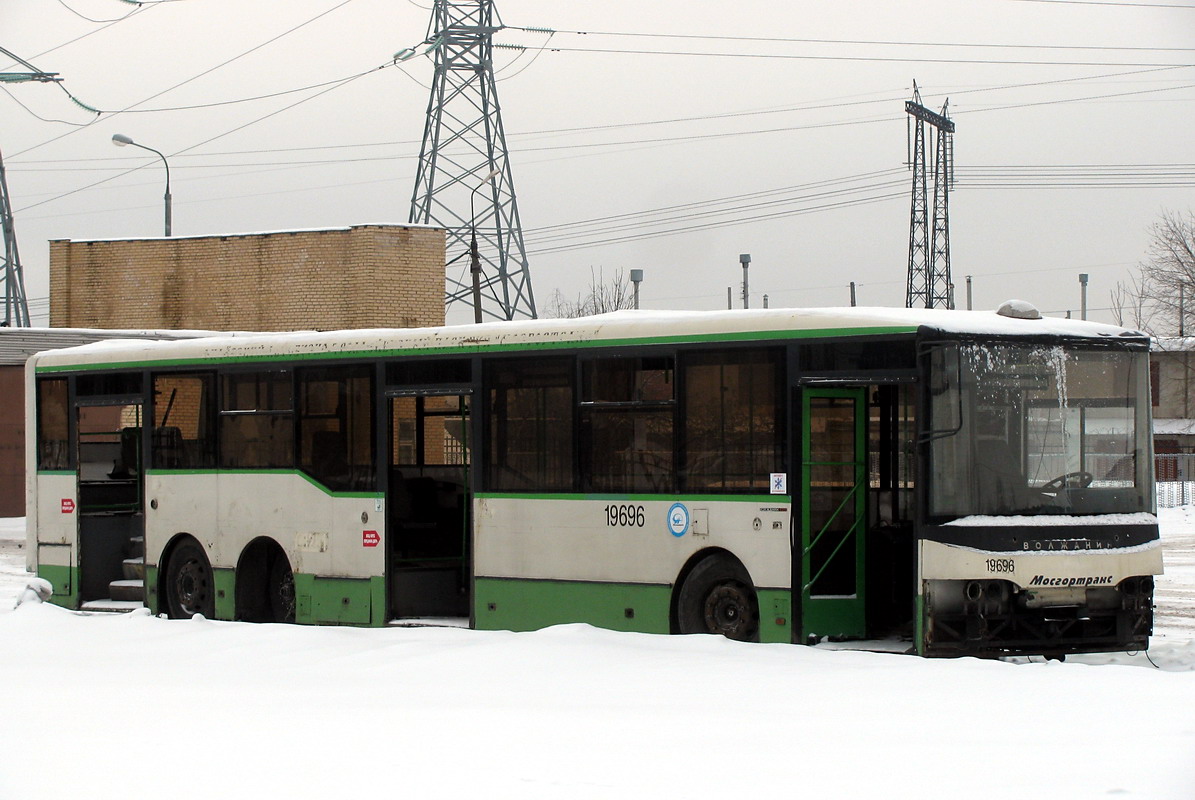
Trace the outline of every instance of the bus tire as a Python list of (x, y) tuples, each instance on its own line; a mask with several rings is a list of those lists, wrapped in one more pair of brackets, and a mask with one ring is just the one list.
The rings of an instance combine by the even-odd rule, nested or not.
[(202, 546), (193, 538), (186, 538), (177, 544), (171, 552), (166, 566), (165, 585), (167, 612), (172, 619), (186, 619), (200, 613), (207, 618), (214, 618), (214, 603), (215, 595), (212, 569)]
[(743, 566), (736, 560), (726, 555), (719, 554), (707, 557), (696, 565), (684, 580), (677, 599), (677, 619), (679, 632), (683, 634), (698, 633), (719, 634), (738, 641), (759, 641), (759, 614), (757, 598), (749, 576)]

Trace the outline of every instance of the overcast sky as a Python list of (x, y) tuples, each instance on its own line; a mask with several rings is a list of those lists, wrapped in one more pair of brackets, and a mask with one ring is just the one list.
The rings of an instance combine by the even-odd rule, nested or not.
[[(536, 298), (542, 312), (556, 288), (575, 296), (590, 280), (591, 270), (643, 269), (642, 305), (647, 308), (726, 308), (727, 288), (740, 286), (739, 253), (752, 253), (751, 306), (845, 306), (853, 279), (861, 305), (904, 305), (911, 198), (905, 105), (916, 79), (925, 105), (939, 110), (946, 99), (957, 127), (950, 225), (953, 275), (962, 308), (966, 275), (974, 275), (974, 305), (986, 309), (1015, 296), (1056, 314), (1080, 307), (1078, 273), (1089, 273), (1091, 318), (1111, 321), (1109, 293), (1145, 256), (1149, 227), (1162, 211), (1195, 209), (1195, 4), (1090, 0), (870, 0), (838, 3), (497, 0), (504, 29), (493, 41), (527, 48), (497, 50), (498, 87)], [(51, 83), (0, 84), (0, 137), (34, 324), (48, 320), (48, 240), (161, 235), (163, 166), (153, 154), (111, 145), (116, 132), (166, 153), (171, 165), (175, 236), (407, 221), (432, 72), (426, 57), (391, 65), (394, 54), (425, 37), (431, 0), (173, 0), (136, 6), (117, 0), (0, 0), (0, 46), (63, 78), (61, 86), (103, 115), (87, 112)], [(614, 227), (589, 222), (632, 212)], [(453, 309), (450, 320), (471, 319), (469, 308)]]

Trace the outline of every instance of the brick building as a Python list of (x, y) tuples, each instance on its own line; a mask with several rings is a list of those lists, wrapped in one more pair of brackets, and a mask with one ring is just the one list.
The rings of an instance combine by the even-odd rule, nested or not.
[(111, 240), (56, 240), (50, 242), (50, 322), (52, 327), (147, 328), (265, 331), (430, 326), (444, 323), (444, 230), (417, 225), (362, 225), (343, 228), (211, 236)]
[[(4, 329), (0, 344), (0, 516), (24, 515), (24, 361), (32, 352), (122, 336), (178, 336), (170, 331), (268, 331), (430, 326), (444, 324), (444, 230), (427, 226), (378, 224), (325, 229), (209, 236), (105, 240), (55, 240), (50, 243), (50, 329)], [(63, 329), (138, 329), (130, 330), (58, 330)]]

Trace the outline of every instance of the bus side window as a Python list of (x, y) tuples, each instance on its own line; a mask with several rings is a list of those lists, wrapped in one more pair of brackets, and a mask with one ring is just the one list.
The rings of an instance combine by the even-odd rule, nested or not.
[(582, 390), (580, 408), (583, 490), (615, 492), (667, 492), (675, 489), (674, 424), (676, 405), (674, 360), (672, 356), (599, 358), (582, 363)]
[(298, 372), (299, 410), (298, 467), (327, 487), (339, 491), (355, 490), (366, 491), (374, 488), (373, 395), (372, 369), (362, 366), (305, 368)]
[(259, 373), (232, 373), (223, 377), (223, 396), (220, 421), (220, 444), (221, 466), (232, 468), (288, 468), (294, 466), (293, 415), (293, 394), (290, 371), (279, 370)]
[(488, 459), (486, 466), (487, 488), (499, 491), (571, 491), (575, 489), (574, 468), (574, 420), (573, 359), (537, 359), (490, 362), (486, 367)]
[(69, 456), (69, 413), (67, 379), (63, 378), (41, 379), (37, 385), (38, 421), (37, 442), (38, 470), (63, 470), (71, 468)]
[(215, 466), (215, 446), (212, 414), (215, 395), (215, 377), (213, 373), (163, 373), (153, 377), (153, 423), (151, 439), (151, 467), (157, 469), (211, 468)]
[(684, 442), (683, 491), (768, 491), (770, 475), (783, 470), (783, 441), (780, 380), (783, 373), (783, 350), (736, 350), (689, 354), (682, 358), (684, 401), (681, 437)]

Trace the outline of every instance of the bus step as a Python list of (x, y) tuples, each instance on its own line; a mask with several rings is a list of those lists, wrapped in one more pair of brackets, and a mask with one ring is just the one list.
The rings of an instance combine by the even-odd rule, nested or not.
[(109, 583), (110, 595), (110, 599), (114, 601), (128, 601), (143, 602), (144, 598), (144, 585), (142, 580), (136, 579), (113, 581)]
[(144, 567), (144, 556), (139, 557), (124, 559), (122, 565), (123, 579), (130, 580), (143, 581), (145, 572)]
[(81, 607), (81, 611), (92, 613), (96, 612), (105, 613), (127, 613), (144, 607), (144, 603), (140, 601), (125, 601), (109, 599), (103, 599), (84, 602)]

